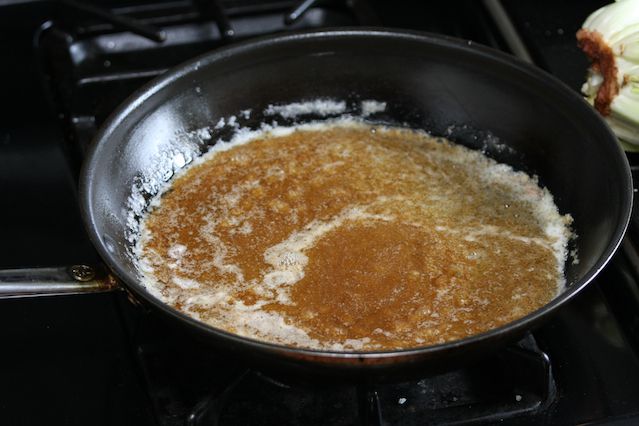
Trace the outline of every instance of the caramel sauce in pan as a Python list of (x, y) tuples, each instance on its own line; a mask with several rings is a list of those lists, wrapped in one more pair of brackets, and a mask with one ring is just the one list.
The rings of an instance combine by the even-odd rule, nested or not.
[(282, 135), (265, 134), (251, 142), (214, 153), (173, 180), (155, 207), (144, 217), (138, 249), (146, 286), (171, 305), (200, 320), (227, 331), (270, 342), (301, 347), (340, 350), (379, 350), (424, 346), (466, 337), (513, 321), (550, 302), (563, 284), (563, 265), (570, 216), (560, 216), (548, 191), (540, 189), (532, 178), (486, 158), (481, 153), (407, 129), (371, 127), (365, 124), (338, 124), (298, 130)]

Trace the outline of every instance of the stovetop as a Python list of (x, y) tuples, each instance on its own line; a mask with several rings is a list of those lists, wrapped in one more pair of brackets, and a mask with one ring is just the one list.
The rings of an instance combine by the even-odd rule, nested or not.
[[(633, 224), (621, 250), (594, 283), (538, 330), (506, 348), (461, 369), (400, 383), (352, 385), (290, 381), (252, 367), (220, 350), (214, 352), (151, 313), (135, 307), (120, 293), (0, 301), (0, 378), (0, 424), (133, 425), (266, 424), (635, 424), (639, 422), (639, 255), (639, 227)], [(130, 22), (112, 24), (67, 0), (64, 7), (45, 1), (0, 1), (0, 73), (3, 98), (0, 119), (0, 188), (2, 192), (0, 268), (96, 263), (99, 259), (83, 231), (75, 193), (77, 167), (92, 134), (113, 108), (141, 84), (183, 60), (216, 47), (255, 35), (260, 24), (269, 33), (286, 29), (282, 17), (297, 3), (244, 1), (222, 1), (228, 19), (220, 19), (220, 11), (205, 2), (119, 2), (101, 2), (144, 24), (139, 37), (117, 28)], [(401, 5), (382, 1), (327, 2), (309, 11), (294, 24), (295, 28), (371, 24), (431, 31), (474, 40), (527, 58), (578, 90), (588, 64), (574, 44), (574, 34), (587, 15), (603, 2), (484, 1), (427, 2), (407, 1)], [(505, 23), (494, 17), (504, 12), (511, 18)], [(630, 156), (634, 177), (639, 158)], [(156, 36), (166, 39), (161, 45), (149, 39)]]

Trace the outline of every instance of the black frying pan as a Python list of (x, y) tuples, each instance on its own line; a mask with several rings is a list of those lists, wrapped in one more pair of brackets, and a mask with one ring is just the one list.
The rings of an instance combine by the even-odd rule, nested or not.
[[(629, 166), (610, 129), (580, 96), (546, 73), (502, 53), (468, 42), (419, 33), (357, 29), (313, 32), (263, 38), (218, 50), (181, 65), (137, 91), (110, 117), (96, 137), (81, 175), (80, 196), (83, 216), (91, 239), (109, 268), (136, 297), (158, 309), (208, 341), (242, 353), (269, 365), (290, 371), (295, 369), (321, 373), (390, 376), (412, 370), (448, 366), (517, 338), (543, 320), (583, 289), (610, 259), (623, 237), (631, 212), (632, 188)], [(141, 286), (130, 253), (131, 243), (127, 239), (127, 203), (133, 187), (143, 188), (150, 174), (171, 172), (170, 161), (158, 166), (158, 153), (179, 142), (181, 135), (216, 123), (218, 119), (252, 108), (251, 118), (242, 124), (255, 127), (265, 118), (260, 114), (269, 104), (282, 104), (319, 98), (346, 99), (349, 109), (356, 114), (360, 99), (374, 99), (387, 102), (386, 112), (374, 116), (374, 120), (424, 129), (476, 149), (483, 149), (492, 157), (539, 176), (541, 184), (550, 189), (561, 212), (573, 214), (580, 263), (566, 265), (567, 289), (549, 304), (519, 320), (480, 335), (440, 345), (396, 351), (374, 352), (336, 352), (298, 349), (259, 342), (218, 330), (188, 317), (153, 297)], [(204, 153), (210, 143), (225, 135), (223, 129), (210, 140), (197, 140), (198, 149)], [(496, 149), (493, 136), (513, 150)], [(155, 190), (148, 184), (147, 198)]]

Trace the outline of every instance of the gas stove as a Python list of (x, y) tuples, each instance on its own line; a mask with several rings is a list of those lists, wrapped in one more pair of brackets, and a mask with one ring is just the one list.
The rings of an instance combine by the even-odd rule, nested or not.
[[(223, 348), (216, 352), (159, 318), (156, 313), (134, 305), (121, 293), (0, 300), (1, 340), (0, 424), (130, 425), (329, 424), (341, 425), (504, 424), (637, 424), (639, 420), (639, 225), (637, 214), (621, 249), (594, 283), (542, 327), (509, 346), (456, 370), (414, 377), (399, 383), (331, 383), (277, 376), (227, 354)], [(110, 1), (84, 3), (66, 0), (57, 2), (33, 1), (0, 2), (0, 50), (3, 101), (0, 130), (0, 187), (3, 193), (1, 268), (12, 268), (100, 262), (83, 230), (75, 194), (79, 166), (93, 135), (111, 111), (140, 86), (178, 63), (215, 48), (262, 35), (301, 29), (346, 26), (383, 26), (433, 32), (463, 38), (509, 52), (546, 69), (578, 91), (588, 64), (575, 45), (574, 34), (589, 13), (603, 4), (598, 2), (445, 1), (392, 3), (372, 0), (332, 1)], [(639, 179), (639, 156), (629, 155), (634, 177)]]

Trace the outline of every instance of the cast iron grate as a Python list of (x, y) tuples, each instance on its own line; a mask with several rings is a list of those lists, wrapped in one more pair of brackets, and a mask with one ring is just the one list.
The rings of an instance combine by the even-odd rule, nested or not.
[(65, 150), (70, 158), (72, 167), (76, 170), (97, 128), (124, 99), (145, 83), (173, 66), (220, 46), (257, 36), (290, 30), (374, 24), (378, 21), (363, 1), (350, 2), (335, 1), (302, 10), (296, 16), (295, 22), (287, 23), (285, 17), (296, 9), (296, 2), (275, 1), (253, 2), (242, 1), (226, 2), (200, 0), (191, 2), (161, 2), (105, 10), (68, 0), (63, 3), (75, 13), (53, 17), (41, 27), (35, 38), (42, 76), (50, 99), (65, 127)]
[(456, 370), (399, 383), (366, 384), (334, 383), (296, 380), (292, 382), (250, 368), (227, 353), (215, 351), (192, 338), (169, 328), (151, 313), (141, 317), (136, 329), (137, 359), (159, 426), (246, 425), (251, 424), (304, 425), (324, 424), (339, 425), (377, 425), (478, 424), (520, 424), (522, 419), (534, 423), (542, 418), (556, 397), (556, 387), (549, 358), (530, 334), (518, 342), (492, 355)]
[(208, 0), (133, 3), (103, 10), (70, 0), (65, 0), (66, 8), (60, 8), (40, 29), (35, 38), (41, 73), (50, 100), (65, 128), (65, 148), (72, 170), (77, 173), (81, 160), (97, 129), (111, 112), (136, 89), (173, 66), (225, 44), (258, 36), (293, 30), (347, 26), (381, 26), (423, 30), (454, 36), (505, 49), (502, 38), (480, 2), (466, 0), (459, 2), (434, 1), (428, 3), (428, 13), (424, 13), (424, 4), (418, 1), (408, 1), (400, 7), (392, 3), (373, 0), (288, 1), (274, 0), (263, 1), (247, 0), (218, 1)]

